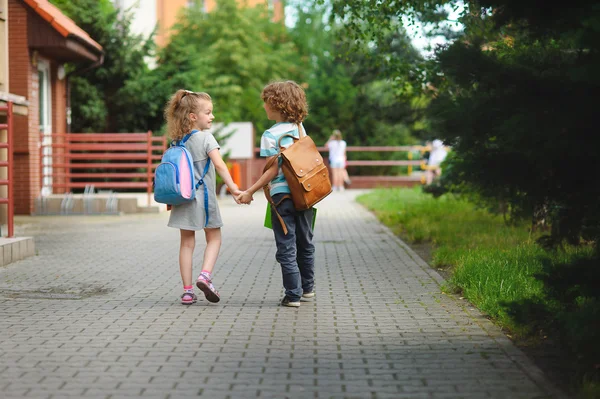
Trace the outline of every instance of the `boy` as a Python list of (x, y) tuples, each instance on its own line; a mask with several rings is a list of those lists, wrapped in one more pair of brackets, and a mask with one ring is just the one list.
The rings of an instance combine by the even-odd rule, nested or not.
[[(272, 225), (277, 249), (276, 258), (282, 269), (283, 285), (285, 289), (285, 295), (281, 302), (281, 306), (300, 307), (300, 298), (314, 298), (314, 252), (312, 224), (313, 208), (299, 212), (295, 209), (290, 196), (290, 189), (280, 168), (281, 160), (273, 163), (253, 185), (237, 197), (238, 202), (247, 204), (251, 202), (253, 194), (269, 183), (269, 191), (278, 212), (287, 226), (289, 233), (285, 234), (275, 212), (272, 212)], [(281, 81), (269, 84), (263, 89), (261, 96), (268, 119), (276, 122), (273, 126), (264, 132), (261, 139), (260, 155), (271, 159), (279, 154), (278, 141), (283, 135), (290, 134), (299, 139), (299, 129), (303, 129), (302, 122), (308, 114), (308, 107), (304, 90), (294, 81)], [(294, 143), (292, 137), (284, 137), (279, 145), (286, 148)]]

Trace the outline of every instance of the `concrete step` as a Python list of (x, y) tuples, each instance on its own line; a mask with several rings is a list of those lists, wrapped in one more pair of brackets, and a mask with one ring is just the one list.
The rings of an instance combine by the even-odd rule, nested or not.
[(9, 264), (35, 255), (35, 246), (33, 237), (26, 237), (8, 238), (0, 237), (0, 266), (4, 266)]
[(113, 195), (100, 193), (91, 195), (75, 194), (71, 196), (69, 205), (66, 208), (64, 202), (66, 194), (55, 194), (37, 198), (35, 202), (34, 215), (53, 215), (110, 214), (157, 213), (163, 210), (166, 210), (166, 206), (162, 206), (152, 201), (150, 205), (147, 204), (147, 195), (131, 194), (126, 193)]

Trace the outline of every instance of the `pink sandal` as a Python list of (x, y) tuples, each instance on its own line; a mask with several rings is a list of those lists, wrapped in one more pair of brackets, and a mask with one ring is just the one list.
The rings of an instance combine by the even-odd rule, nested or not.
[(181, 304), (188, 305), (190, 305), (197, 302), (197, 297), (194, 293), (188, 292), (184, 292), (181, 297)]
[(205, 274), (200, 274), (197, 280), (196, 286), (203, 292), (206, 298), (209, 302), (216, 303), (220, 301), (220, 297), (218, 291), (215, 289), (211, 279), (209, 279)]

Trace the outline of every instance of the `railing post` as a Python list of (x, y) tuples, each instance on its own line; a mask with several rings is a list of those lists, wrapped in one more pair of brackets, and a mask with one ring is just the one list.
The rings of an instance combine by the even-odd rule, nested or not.
[[(71, 133), (65, 133), (63, 137), (63, 141), (65, 146), (63, 152), (63, 158), (64, 162), (67, 166), (65, 172), (66, 180), (65, 178), (66, 188), (65, 194), (71, 192), (71, 161)], [(53, 169), (52, 168), (54, 174), (54, 167)]]
[[(407, 173), (409, 177), (410, 176), (412, 175), (412, 165), (408, 165), (408, 169)], [(409, 151), (408, 154), (408, 159), (410, 162), (413, 158), (413, 155), (411, 151)]]
[(44, 152), (44, 134), (41, 130), (40, 132), (39, 139), (40, 140), (39, 151), (39, 170), (40, 182), (39, 191), (41, 197), (42, 190), (44, 186), (44, 170), (43, 166)]
[(13, 134), (13, 102), (7, 102), (7, 130), (8, 152), (7, 156), (8, 162), (7, 172), (8, 182), (8, 208), (7, 212), (8, 220), (8, 237), (14, 237), (14, 194), (13, 190), (14, 184), (13, 177), (14, 173)]
[(152, 164), (153, 166), (152, 159), (152, 131), (149, 130), (147, 133), (147, 207), (151, 206), (152, 188)]
[(2, 179), (0, 185), (7, 185), (7, 198), (0, 198), (0, 204), (7, 204), (7, 215), (8, 237), (14, 237), (14, 205), (13, 182), (13, 170), (14, 166), (13, 147), (13, 103), (9, 101), (1, 108), (6, 110), (6, 124), (0, 124), (0, 130), (6, 130), (7, 134), (6, 142), (0, 143), (0, 148), (7, 150), (7, 161), (0, 161), (0, 167), (7, 167), (6, 180)]

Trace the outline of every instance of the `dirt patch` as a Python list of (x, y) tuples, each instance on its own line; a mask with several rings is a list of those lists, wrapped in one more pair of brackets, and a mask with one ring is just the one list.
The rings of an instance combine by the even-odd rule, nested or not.
[(0, 295), (12, 299), (41, 299), (64, 300), (79, 300), (106, 294), (113, 291), (102, 287), (89, 287), (72, 288), (60, 287), (50, 287), (31, 290), (20, 290), (4, 288), (0, 288)]

